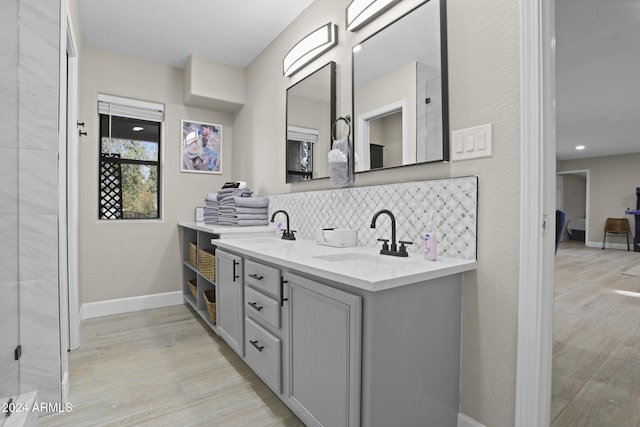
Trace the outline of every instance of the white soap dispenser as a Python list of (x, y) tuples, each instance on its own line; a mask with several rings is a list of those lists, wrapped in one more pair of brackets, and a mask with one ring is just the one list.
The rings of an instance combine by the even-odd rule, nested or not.
[(437, 234), (433, 225), (432, 218), (432, 214), (428, 214), (428, 218), (427, 231), (425, 232), (424, 239), (424, 254), (425, 260), (433, 261), (437, 261)]

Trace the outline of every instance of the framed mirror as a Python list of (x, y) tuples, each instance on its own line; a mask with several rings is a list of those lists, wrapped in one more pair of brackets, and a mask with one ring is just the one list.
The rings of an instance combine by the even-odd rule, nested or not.
[(447, 68), (446, 51), (446, 0), (431, 0), (421, 4), (353, 48), (353, 109), (354, 145), (356, 156), (355, 171), (359, 172), (413, 164), (448, 160), (449, 144)]
[(329, 176), (327, 155), (331, 148), (331, 128), (336, 116), (336, 64), (332, 61), (287, 89), (286, 100), (286, 124), (287, 128), (286, 151), (286, 183), (305, 181)]

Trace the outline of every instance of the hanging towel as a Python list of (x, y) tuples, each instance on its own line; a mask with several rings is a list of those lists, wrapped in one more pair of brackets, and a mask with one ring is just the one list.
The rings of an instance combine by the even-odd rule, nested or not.
[(350, 139), (347, 137), (333, 142), (333, 146), (328, 156), (329, 164), (329, 172), (332, 185), (337, 186), (345, 186), (350, 184), (353, 182), (352, 151), (352, 145)]

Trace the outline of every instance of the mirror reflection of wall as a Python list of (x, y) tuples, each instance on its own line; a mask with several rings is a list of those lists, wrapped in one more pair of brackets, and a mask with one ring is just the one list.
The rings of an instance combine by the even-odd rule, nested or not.
[(314, 162), (313, 155), (313, 147), (318, 138), (318, 130), (314, 129), (302, 128), (294, 126), (288, 126), (287, 131), (287, 151), (286, 155), (287, 167), (286, 175), (287, 182), (298, 182), (312, 179)]
[(335, 62), (331, 62), (287, 89), (287, 120), (286, 183), (296, 182), (328, 176), (328, 166), (327, 155), (331, 148), (331, 127), (335, 117)]
[[(365, 171), (379, 167), (372, 159), (372, 153), (381, 151), (378, 146), (382, 146), (383, 168), (447, 159), (448, 137), (446, 66), (442, 59), (446, 50), (446, 40), (443, 33), (446, 26), (443, 20), (445, 7), (445, 0), (431, 0), (423, 4), (359, 44), (353, 51), (353, 72), (354, 144), (356, 152), (356, 171)], [(396, 120), (393, 141), (385, 141), (374, 135), (381, 119), (391, 123), (392, 117)]]

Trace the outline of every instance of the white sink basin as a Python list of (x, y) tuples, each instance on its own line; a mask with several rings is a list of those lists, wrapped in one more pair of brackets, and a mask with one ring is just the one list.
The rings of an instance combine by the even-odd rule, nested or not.
[(383, 255), (376, 255), (353, 252), (346, 252), (348, 253), (315, 256), (314, 258), (321, 260), (335, 262), (363, 262), (379, 264), (394, 265), (398, 265), (408, 258)]

